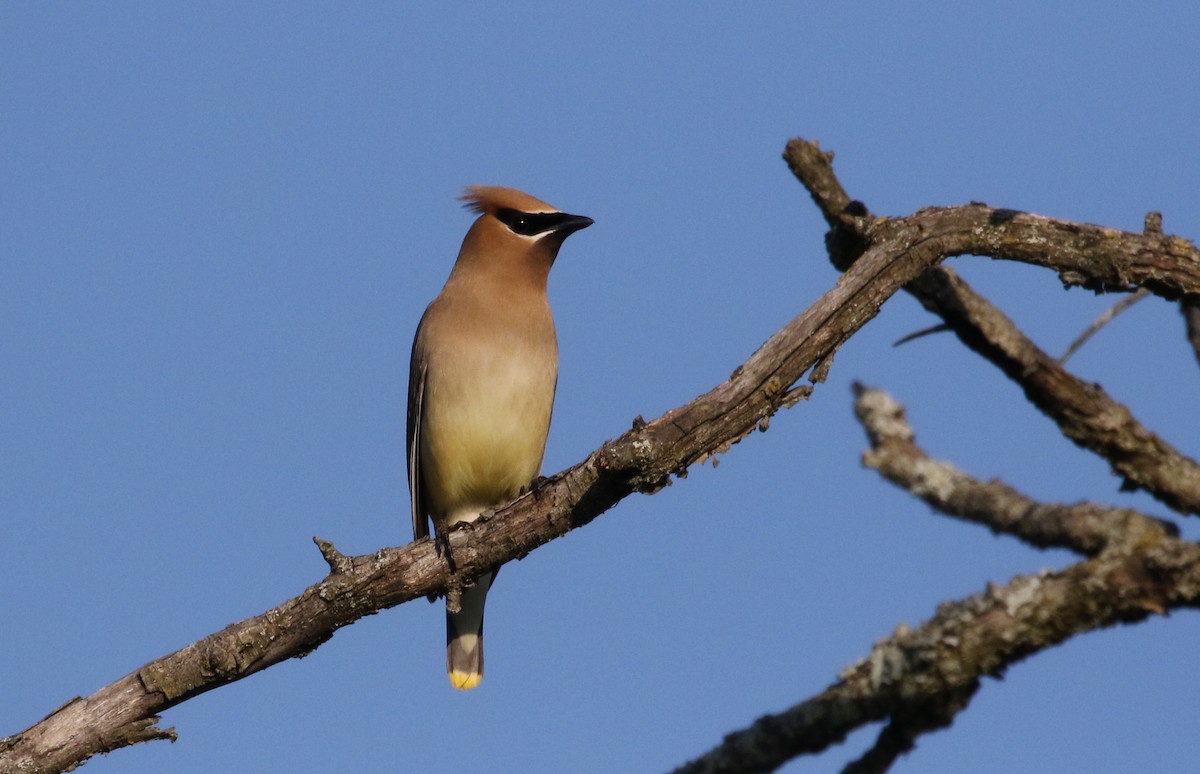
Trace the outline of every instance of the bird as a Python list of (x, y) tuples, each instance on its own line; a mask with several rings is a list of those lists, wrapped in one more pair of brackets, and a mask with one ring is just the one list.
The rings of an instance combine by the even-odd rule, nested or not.
[[(496, 186), (469, 186), (460, 198), (466, 207), (478, 215), (465, 236), (456, 261), (442, 290), (426, 309), (417, 328), (411, 352), (407, 415), (407, 461), (414, 539), (429, 538), (431, 521), (442, 549), (448, 552), (447, 531), (457, 524), (476, 520), (483, 512), (508, 502), (530, 487), (540, 473), (557, 385), (558, 344), (547, 292), (548, 275), (566, 237), (593, 224), (591, 217), (569, 214), (516, 189)], [(481, 573), (461, 594), (460, 611), (446, 614), (447, 672), (453, 688), (468, 690), (479, 685), (483, 672), (483, 620), (485, 599), (497, 571)]]

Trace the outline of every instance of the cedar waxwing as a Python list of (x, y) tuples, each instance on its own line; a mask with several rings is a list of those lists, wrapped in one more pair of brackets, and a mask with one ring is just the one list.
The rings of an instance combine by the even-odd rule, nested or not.
[[(418, 326), (411, 355), (407, 421), (407, 461), (415, 539), (429, 536), (430, 518), (439, 537), (458, 522), (475, 520), (482, 512), (512, 500), (540, 474), (557, 380), (557, 341), (547, 294), (548, 274), (565, 237), (594, 223), (590, 218), (565, 213), (511, 187), (469, 187), (462, 198), (468, 208), (480, 214), (465, 236), (456, 262), (443, 289), (426, 310)], [(470, 689), (479, 684), (483, 671), (482, 633), (485, 598), (495, 571), (483, 573), (461, 595), (461, 611), (447, 616), (447, 671), (454, 688)]]

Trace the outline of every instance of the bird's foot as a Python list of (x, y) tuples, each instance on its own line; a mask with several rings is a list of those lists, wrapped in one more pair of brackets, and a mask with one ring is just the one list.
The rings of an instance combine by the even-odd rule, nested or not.
[(539, 475), (527, 485), (521, 489), (519, 495), (522, 496), (528, 494), (532, 494), (536, 499), (540, 494), (541, 490), (549, 479), (548, 477)]
[(440, 558), (444, 558), (448, 565), (451, 573), (456, 573), (457, 569), (450, 547), (448, 538), (449, 530), (438, 532), (435, 539), (435, 549), (437, 554)]

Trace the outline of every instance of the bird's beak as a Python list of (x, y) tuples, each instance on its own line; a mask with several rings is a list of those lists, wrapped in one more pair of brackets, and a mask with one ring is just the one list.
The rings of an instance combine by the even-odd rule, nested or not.
[(576, 215), (572, 215), (564, 213), (562, 218), (552, 231), (557, 235), (564, 237), (570, 234), (588, 227), (594, 223), (593, 219), (585, 216)]

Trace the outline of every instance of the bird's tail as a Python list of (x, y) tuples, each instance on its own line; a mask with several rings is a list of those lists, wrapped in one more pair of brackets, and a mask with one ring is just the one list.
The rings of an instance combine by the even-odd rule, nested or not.
[(450, 681), (456, 689), (467, 690), (475, 688), (481, 682), (483, 671), (483, 623), (486, 595), (494, 578), (494, 572), (488, 572), (479, 576), (472, 587), (463, 590), (461, 597), (461, 608), (459, 613), (447, 613), (446, 621), (447, 639), (447, 670)]

